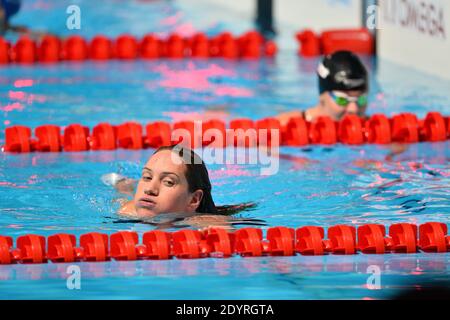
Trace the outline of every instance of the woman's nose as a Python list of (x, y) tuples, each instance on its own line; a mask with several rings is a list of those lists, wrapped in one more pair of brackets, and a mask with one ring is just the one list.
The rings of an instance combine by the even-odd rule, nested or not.
[(358, 107), (356, 102), (350, 102), (347, 107), (346, 110), (347, 113), (350, 114), (357, 114), (358, 112)]
[(159, 189), (157, 181), (154, 181), (157, 179), (153, 179), (153, 180), (145, 185), (144, 189), (144, 193), (148, 195), (157, 196), (159, 193)]

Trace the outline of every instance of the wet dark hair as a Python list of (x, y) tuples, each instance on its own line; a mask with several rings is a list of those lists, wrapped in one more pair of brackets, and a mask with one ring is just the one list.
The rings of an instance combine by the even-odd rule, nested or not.
[(320, 94), (327, 92), (336, 90), (341, 91), (348, 91), (353, 90), (368, 91), (369, 86), (368, 81), (368, 73), (365, 67), (357, 55), (349, 51), (338, 51), (330, 55), (325, 56), (322, 62), (319, 66), (317, 72), (319, 80), (319, 90)]
[(176, 153), (183, 161), (186, 167), (185, 176), (188, 183), (188, 190), (192, 193), (199, 189), (203, 191), (203, 196), (199, 206), (196, 210), (197, 213), (203, 213), (223, 215), (231, 215), (257, 207), (255, 203), (244, 203), (236, 205), (232, 205), (216, 206), (212, 197), (212, 188), (207, 168), (202, 159), (191, 149), (177, 145), (172, 145), (170, 146), (164, 146), (157, 149), (154, 154), (165, 150), (169, 150)]

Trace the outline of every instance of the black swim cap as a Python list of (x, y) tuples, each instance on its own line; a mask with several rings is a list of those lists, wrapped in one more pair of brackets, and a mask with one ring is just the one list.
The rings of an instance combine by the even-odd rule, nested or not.
[(321, 94), (327, 91), (346, 91), (355, 90), (368, 91), (368, 74), (365, 67), (356, 55), (349, 51), (338, 51), (330, 55), (327, 55), (319, 66), (317, 71), (319, 79), (319, 90)]
[(0, 0), (0, 9), (1, 7), (4, 11), (6, 20), (9, 20), (10, 17), (16, 14), (19, 10), (21, 6), (21, 0)]

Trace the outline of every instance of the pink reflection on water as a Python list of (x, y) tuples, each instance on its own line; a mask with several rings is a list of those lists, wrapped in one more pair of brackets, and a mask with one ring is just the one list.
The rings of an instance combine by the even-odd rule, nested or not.
[(160, 24), (163, 26), (168, 26), (176, 24), (182, 17), (183, 16), (182, 12), (177, 12), (177, 13), (164, 19), (160, 21)]
[[(209, 81), (209, 77), (222, 76), (226, 76), (230, 77), (235, 76), (235, 72), (222, 68), (216, 64), (212, 64), (206, 68), (201, 69), (196, 67), (194, 63), (189, 62), (185, 70), (172, 70), (166, 65), (159, 66), (154, 69), (154, 71), (159, 72), (164, 78), (157, 84), (161, 87), (169, 88), (188, 89), (196, 91), (209, 91), (218, 96), (250, 97), (254, 95), (252, 91), (248, 89), (226, 85), (214, 84)], [(153, 88), (151, 84), (146, 84), (149, 89)]]
[(23, 228), (23, 226), (15, 224), (10, 224), (5, 227), (7, 228), (15, 229), (19, 229)]
[(36, 184), (37, 182), (37, 177), (39, 176), (35, 175), (31, 175), (33, 176), (30, 176), (28, 180), (27, 179), (28, 184)]
[(38, 0), (39, 1), (30, 2), (33, 3), (29, 6), (32, 8), (35, 9), (49, 9), (53, 8), (53, 6), (45, 1), (44, 0), (40, 1)]
[(35, 82), (31, 79), (19, 79), (14, 82), (14, 86), (17, 88), (28, 87), (32, 86), (34, 83)]
[(375, 179), (375, 181), (374, 182), (369, 184), (368, 187), (369, 188), (373, 188), (383, 185), (385, 182), (386, 184), (387, 179), (383, 178), (378, 174), (376, 174)]
[(8, 97), (13, 100), (17, 100), (23, 102), (27, 102), (25, 103), (31, 104), (35, 102), (43, 103), (47, 101), (47, 97), (43, 95), (29, 94), (25, 92), (21, 91), (9, 91), (8, 93)]
[(197, 69), (195, 65), (191, 62), (192, 63), (188, 63), (186, 70), (178, 71), (180, 70), (172, 70), (166, 65), (158, 66), (155, 71), (160, 72), (165, 78), (159, 84), (164, 87), (175, 88), (187, 88), (199, 90), (204, 90), (209, 88), (211, 84), (208, 80), (209, 77), (218, 76), (233, 76), (236, 74), (234, 72), (224, 69), (214, 64), (213, 64), (206, 68), (202, 69)]
[(215, 94), (219, 96), (224, 96), (245, 97), (249, 97), (253, 96), (253, 92), (250, 90), (245, 88), (241, 88), (228, 86), (218, 86), (215, 91)]
[(239, 166), (229, 165), (225, 167), (227, 168), (223, 168), (220, 170), (211, 170), (210, 173), (210, 177), (213, 179), (224, 177), (228, 177), (233, 176), (231, 177), (244, 176), (252, 176), (252, 175), (249, 171), (241, 169)]
[(323, 193), (313, 193), (305, 198), (308, 198), (306, 199), (321, 198), (325, 198), (339, 196), (348, 196), (349, 194), (349, 192), (325, 192)]
[(0, 110), (2, 111), (9, 112), (16, 110), (21, 111), (26, 107), (20, 103), (16, 102), (16, 103), (9, 104), (5, 106), (0, 106)]
[(0, 181), (0, 187), (2, 186), (15, 188), (20, 189), (24, 189), (29, 187), (27, 186), (17, 185), (17, 184), (5, 181)]
[(21, 91), (9, 91), (8, 94), (9, 98), (12, 99), (20, 100), (24, 100), (26, 96), (25, 92)]
[(197, 31), (194, 26), (190, 23), (185, 23), (176, 27), (174, 31), (177, 34), (183, 37), (189, 37), (194, 35)]
[(172, 121), (172, 122), (187, 121), (203, 121), (201, 122), (212, 120), (219, 120), (226, 121), (230, 115), (226, 112), (222, 111), (206, 111), (205, 113), (191, 112), (186, 113), (178, 112), (165, 112), (162, 114), (171, 117)]

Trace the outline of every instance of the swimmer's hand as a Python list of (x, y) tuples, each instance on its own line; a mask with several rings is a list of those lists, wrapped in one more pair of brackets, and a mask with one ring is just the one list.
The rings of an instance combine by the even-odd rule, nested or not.
[(126, 177), (122, 175), (115, 173), (108, 173), (110, 174), (105, 174), (101, 176), (101, 178), (102, 182), (106, 185), (115, 187), (118, 182), (126, 179)]
[(135, 190), (136, 180), (128, 178), (119, 174), (115, 173), (110, 173), (102, 176), (101, 179), (104, 184), (113, 187), (120, 193), (128, 195), (133, 195)]

